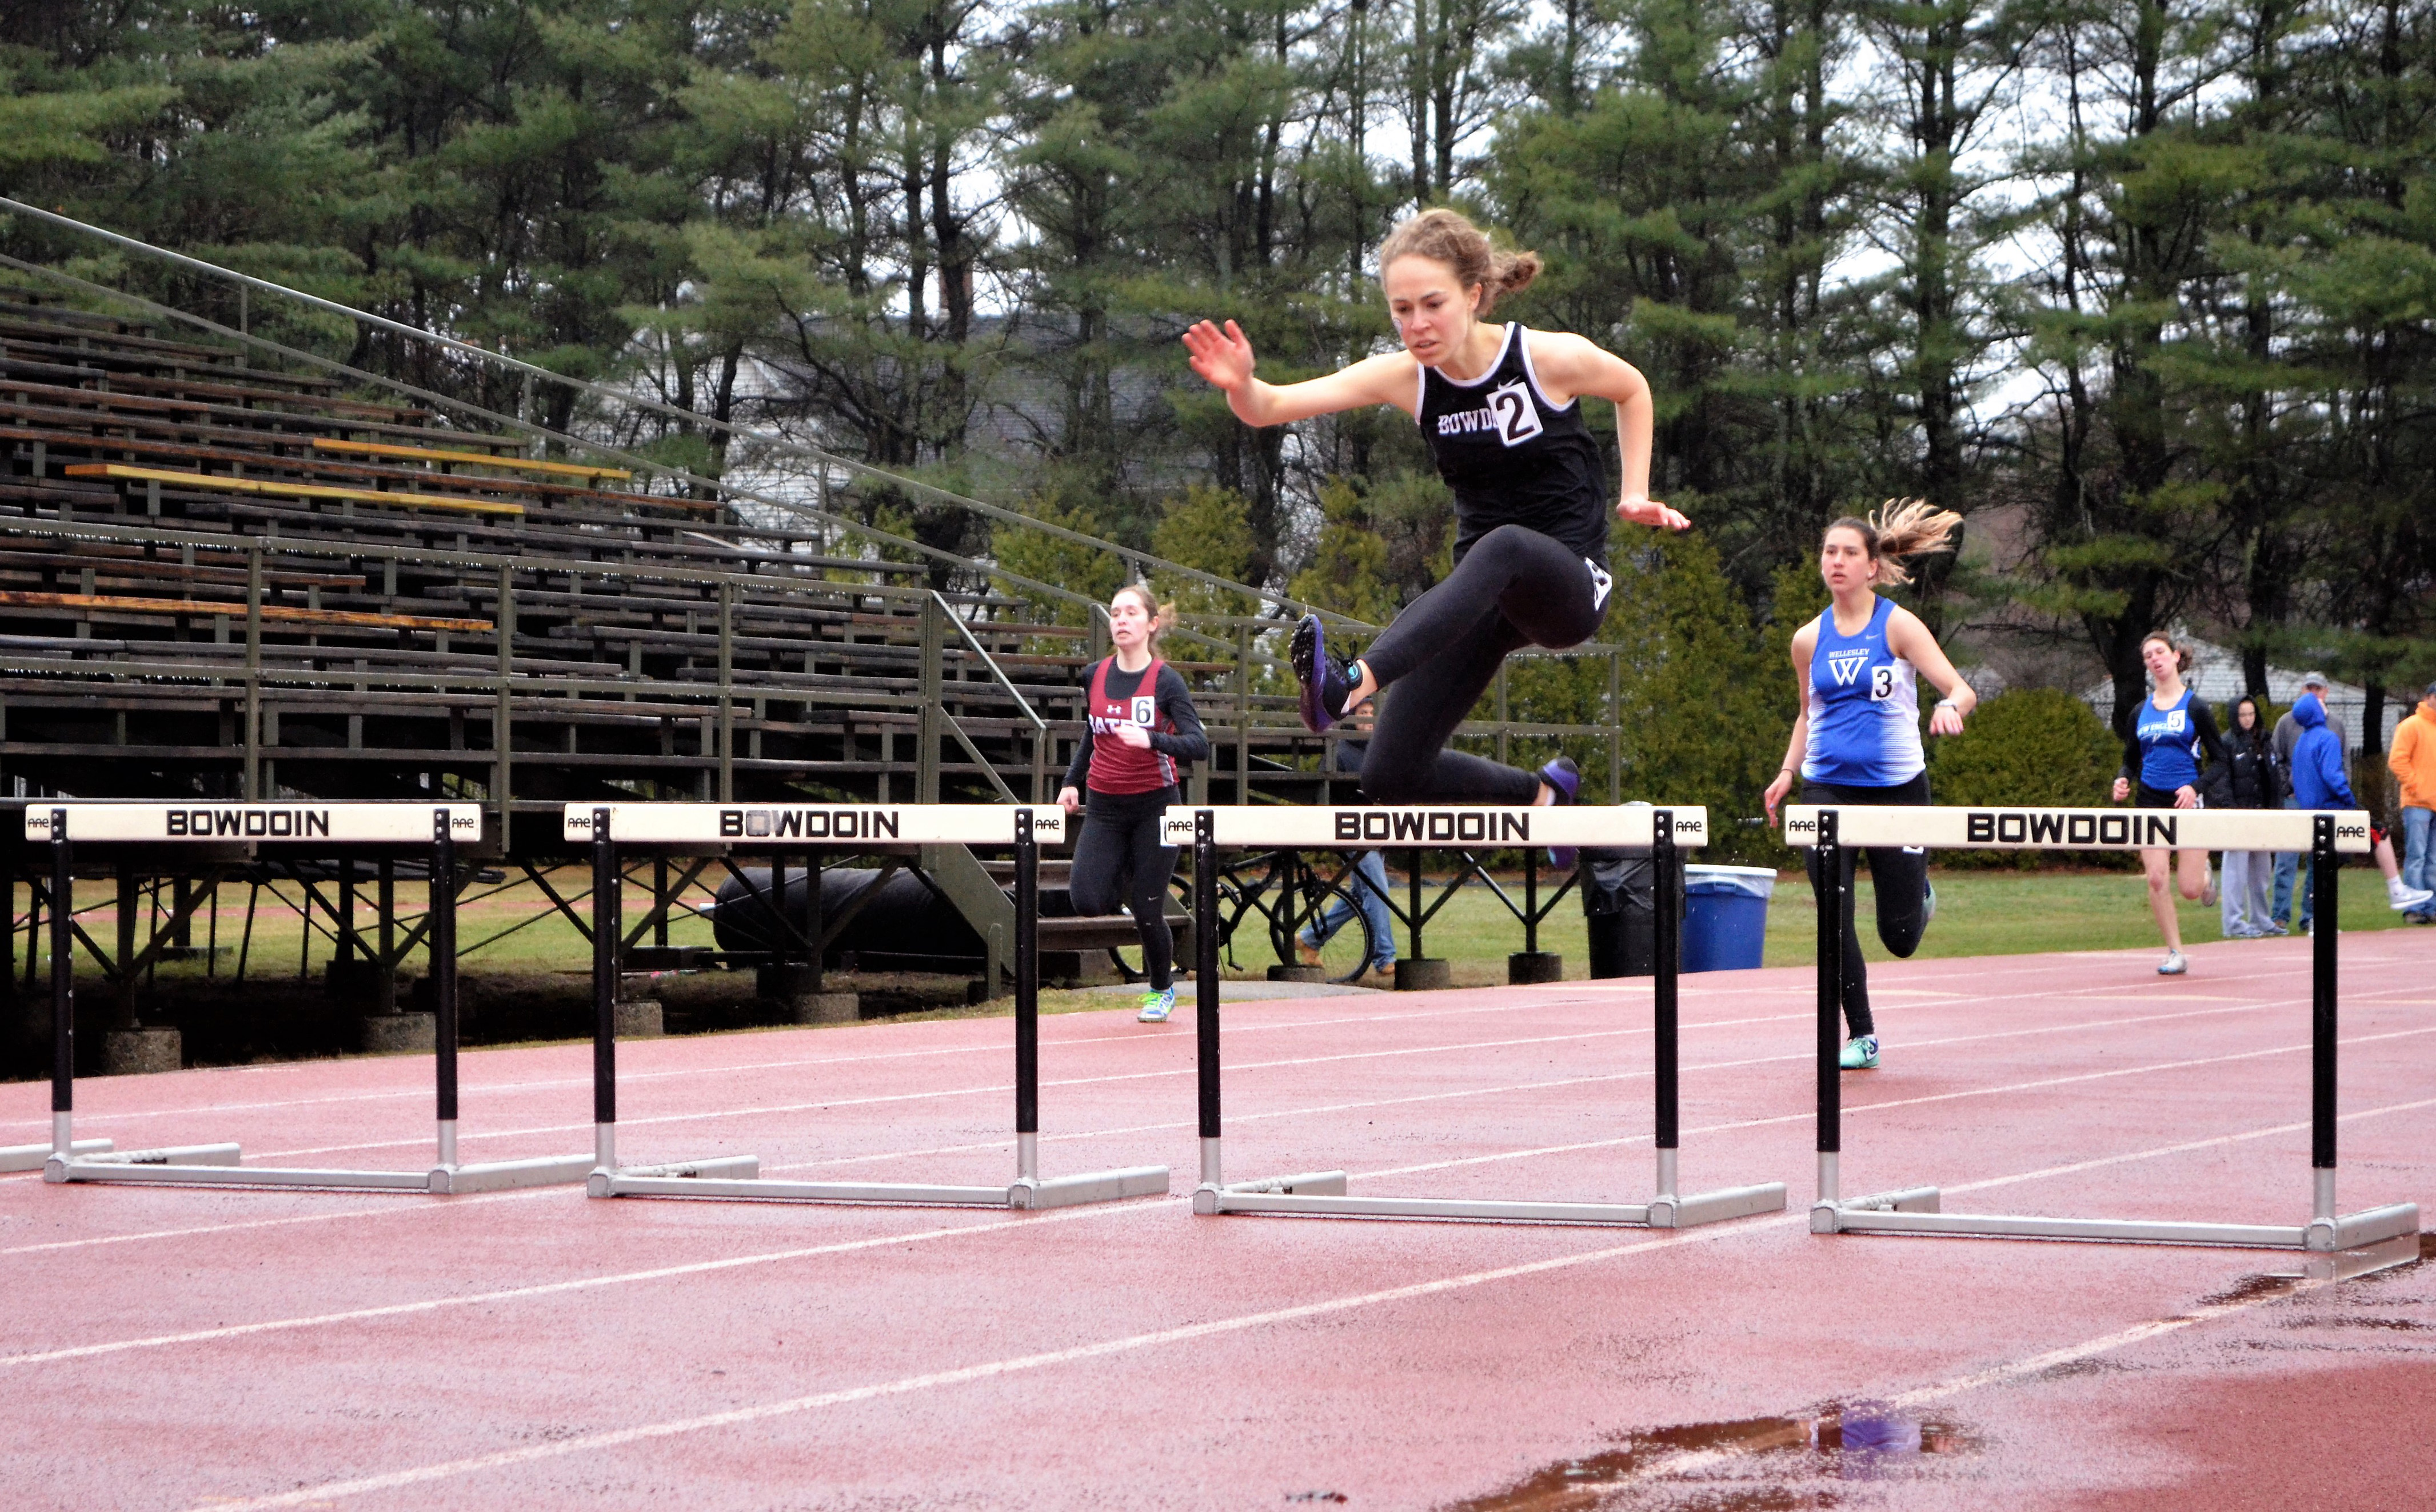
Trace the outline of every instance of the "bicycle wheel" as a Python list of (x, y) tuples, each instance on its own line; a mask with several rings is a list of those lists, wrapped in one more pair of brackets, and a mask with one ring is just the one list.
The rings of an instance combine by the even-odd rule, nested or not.
[[(1328, 981), (1347, 983), (1360, 978), (1372, 961), (1393, 952), (1393, 940), (1380, 941), (1370, 919), (1359, 906), (1357, 876), (1345, 862), (1330, 857), (1337, 864), (1302, 865), (1296, 886), (1297, 927), (1294, 933), (1328, 931), (1317, 952)], [(1299, 946), (1299, 941), (1289, 935), (1289, 946)], [(1310, 962), (1296, 953), (1302, 965)]]

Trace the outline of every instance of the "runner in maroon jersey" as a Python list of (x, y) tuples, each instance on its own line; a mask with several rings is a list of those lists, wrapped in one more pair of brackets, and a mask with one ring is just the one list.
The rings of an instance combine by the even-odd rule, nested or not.
[(1086, 729), (1064, 780), (1058, 800), (1070, 815), (1090, 796), (1074, 849), (1069, 890), (1078, 915), (1107, 914), (1122, 894), (1139, 930), (1149, 984), (1138, 1017), (1141, 1022), (1167, 1022), (1174, 1006), (1172, 932), (1164, 918), (1166, 892), (1177, 850), (1161, 844), (1160, 823), (1164, 808), (1178, 801), (1180, 765), (1207, 757), (1208, 739), (1182, 677), (1156, 655), (1165, 613), (1141, 585), (1126, 585), (1113, 596), (1107, 610), (1115, 653), (1093, 667), (1089, 672)]

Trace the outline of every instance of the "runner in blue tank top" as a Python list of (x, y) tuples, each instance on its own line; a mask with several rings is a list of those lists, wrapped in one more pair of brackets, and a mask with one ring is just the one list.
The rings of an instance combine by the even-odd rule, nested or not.
[[(2190, 665), (2190, 652), (2161, 631), (2145, 637), (2140, 652), (2153, 686), (2135, 711), (2125, 736), (2126, 761), (2114, 786), (2114, 802), (2134, 798), (2136, 808), (2200, 808), (2201, 755), (2215, 766), (2228, 758), (2208, 705), (2183, 684), (2182, 673)], [(2206, 850), (2145, 849), (2141, 852), (2150, 907), (2168, 949), (2157, 971), (2167, 976), (2184, 974), (2188, 965), (2181, 950), (2178, 912), (2166, 881), (2170, 856), (2182, 896), (2215, 906)]]
[[(1834, 601), (1817, 619), (1795, 633), (1790, 649), (1801, 703), (1783, 767), (1763, 796), (1770, 823), (1799, 772), (1805, 802), (1831, 805), (1923, 806), (1931, 802), (1919, 721), (1917, 682), (1923, 675), (1945, 695), (1931, 714), (1931, 734), (1959, 734), (1976, 695), (1958, 673), (1920, 617), (1875, 592), (1909, 581), (1902, 564), (1909, 557), (1944, 549), (1959, 517), (1918, 500), (1891, 501), (1872, 519), (1838, 518), (1823, 532), (1820, 571)], [(1935, 910), (1925, 851), (1920, 847), (1872, 847), (1866, 852), (1873, 880), (1879, 938), (1896, 957), (1909, 958)], [(1845, 920), (1841, 994), (1849, 1035), (1840, 1062), (1846, 1069), (1875, 1069), (1881, 1057), (1856, 923)], [(1815, 848), (1805, 858), (1815, 888), (1824, 876)], [(1841, 882), (1849, 886), (1857, 858), (1846, 850)]]
[(1306, 724), (1324, 731), (1389, 685), (1400, 688), (1382, 707), (1362, 768), (1363, 794), (1377, 803), (1449, 800), (1521, 805), (1574, 802), (1580, 773), (1564, 756), (1531, 773), (1443, 747), (1513, 650), (1529, 645), (1563, 650), (1589, 638), (1601, 623), (1611, 581), (1604, 564), (1610, 516), (1599, 448), (1581, 416), (1585, 394), (1615, 404), (1623, 496), (1613, 514), (1633, 523), (1681, 530), (1689, 520), (1646, 495), (1653, 426), (1651, 393), (1640, 372), (1581, 337), (1484, 322), (1499, 295), (1525, 287), (1541, 266), (1536, 254), (1501, 252), (1460, 214), (1438, 208), (1401, 222), (1380, 251), (1381, 278), (1403, 350), (1373, 356), (1329, 376), (1274, 387), (1254, 377), (1255, 354), (1236, 324), (1197, 323), (1183, 336), (1194, 372), (1227, 394), (1232, 411), (1248, 426), (1274, 426), (1356, 408), (1391, 405), (1413, 416), (1455, 499), (1455, 566), (1349, 663), (1331, 650), (1321, 619), (1307, 616), (1292, 642)]

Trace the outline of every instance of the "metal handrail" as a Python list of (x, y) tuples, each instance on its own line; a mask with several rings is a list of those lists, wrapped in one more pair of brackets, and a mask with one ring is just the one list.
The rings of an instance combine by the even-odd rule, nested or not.
[(1031, 705), (962, 618), (953, 613), (951, 606), (936, 590), (931, 590), (929, 597), (943, 616), (957, 628), (958, 633), (1014, 701), (1036, 733), (1045, 732), (1048, 724), (1034, 710)]

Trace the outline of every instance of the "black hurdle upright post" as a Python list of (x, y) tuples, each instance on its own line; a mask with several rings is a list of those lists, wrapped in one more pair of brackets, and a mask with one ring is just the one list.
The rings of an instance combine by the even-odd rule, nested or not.
[[(1813, 853), (1818, 867), (1817, 1023), (1817, 1204), (1833, 1207), (1839, 1199), (1841, 1002), (1842, 949), (1848, 884), (1838, 835), (1838, 811), (1831, 808), (1818, 810), (1817, 839)], [(1818, 1220), (1814, 1217), (1813, 1231), (1819, 1231)]]
[(53, 1056), (52, 1072), (52, 1159), (64, 1162), (73, 1157), (74, 1005), (73, 1000), (73, 880), (71, 844), (65, 809), (54, 808), (51, 813), (51, 980)]
[(806, 870), (806, 896), (801, 918), (807, 967), (806, 991), (816, 995), (825, 991), (823, 934), (825, 928), (821, 884), (822, 852), (818, 849), (806, 850), (803, 858)]
[(618, 1167), (615, 1145), (616, 1104), (616, 1008), (618, 993), (618, 875), (615, 841), (611, 833), (611, 809), (604, 807), (594, 808), (592, 855), (593, 919), (593, 980), (595, 1015), (594, 1087), (597, 1168), (613, 1173)]
[(1015, 816), (1015, 895), (1014, 985), (1016, 1038), (1016, 1118), (1018, 1182), (1038, 1180), (1038, 978), (1037, 926), (1038, 846), (1034, 831), (1034, 815), (1030, 807), (1018, 807)]
[(437, 1109), (438, 1165), (453, 1168), (457, 1163), (459, 1002), (456, 948), (456, 859), (448, 808), (434, 810), (434, 832), (428, 872), (426, 933), (429, 981), (435, 1022), (435, 1076)]
[(2329, 813), (2314, 815), (2311, 864), (2312, 910), (2317, 928), (2312, 940), (2312, 1130), (2313, 1217), (2331, 1222), (2336, 1216), (2338, 1020), (2337, 993), (2338, 953), (2337, 872), (2340, 862), (2335, 846), (2335, 818)]
[(1671, 809), (1653, 809), (1653, 846), (1656, 943), (1653, 965), (1655, 1144), (1657, 1155), (1657, 1195), (1670, 1199), (1678, 1193), (1679, 1137), (1678, 1099), (1679, 933), (1675, 878), (1681, 858), (1673, 837)]
[(1220, 992), (1217, 862), (1213, 811), (1203, 808), (1194, 813), (1194, 920), (1196, 1025), (1198, 1070), (1198, 1118), (1201, 1147), (1201, 1186), (1214, 1189), (1223, 1184), (1221, 1155), (1220, 1037), (1221, 1001)]

